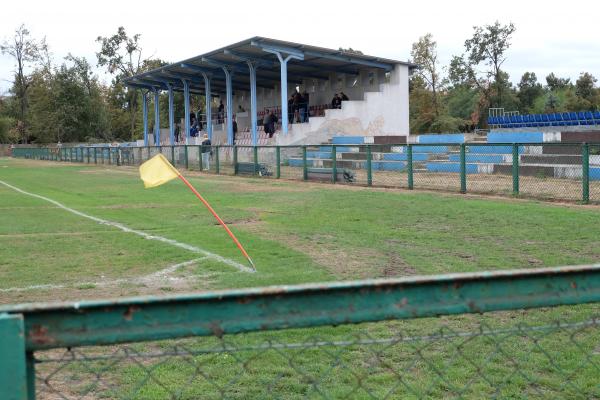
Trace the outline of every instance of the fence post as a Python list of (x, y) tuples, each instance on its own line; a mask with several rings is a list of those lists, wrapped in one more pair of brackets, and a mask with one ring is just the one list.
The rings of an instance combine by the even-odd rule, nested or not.
[(512, 166), (513, 188), (513, 195), (517, 196), (519, 193), (519, 147), (517, 144), (513, 144), (512, 149)]
[(332, 163), (332, 182), (335, 183), (337, 182), (337, 156), (336, 145), (332, 145), (331, 155)]
[(234, 175), (238, 175), (238, 147), (239, 146), (235, 145), (233, 147), (233, 157), (234, 171)]
[(303, 180), (308, 180), (307, 160), (307, 156), (306, 151), (307, 153), (307, 148), (304, 144), (304, 146), (302, 146), (302, 150), (303, 168)]
[(97, 147), (95, 147), (93, 148), (94, 164), (97, 164)]
[(220, 147), (218, 144), (216, 147), (215, 155), (216, 173), (217, 174), (221, 173), (220, 172), (219, 157), (220, 150), (219, 152)]
[(465, 143), (461, 143), (460, 148), (460, 193), (466, 193), (467, 189), (466, 184), (466, 147)]
[(188, 151), (188, 144), (184, 145), (184, 149), (185, 163), (185, 167), (187, 171), (189, 168)]
[(582, 147), (582, 201), (584, 205), (589, 203), (589, 143), (584, 143)]
[(369, 143), (367, 146), (367, 153), (366, 155), (367, 159), (366, 164), (367, 162), (367, 182), (368, 186), (372, 186), (372, 155), (371, 146)]
[(174, 166), (176, 165), (175, 162), (175, 149), (174, 151), (175, 146), (173, 145), (170, 146), (171, 150), (171, 162)]
[(280, 146), (276, 146), (276, 178), (279, 179), (280, 177)]
[(253, 167), (254, 171), (254, 175), (257, 175), (259, 170), (258, 165), (258, 146), (254, 146), (253, 149), (253, 159), (254, 165)]
[(414, 188), (414, 181), (413, 160), (413, 149), (411, 144), (407, 144), (407, 171), (408, 175), (407, 179), (408, 189), (411, 190)]
[[(20, 314), (10, 314), (2, 313), (0, 317), (0, 398), (10, 400), (17, 400), (34, 399), (34, 392), (29, 393), (30, 389), (34, 387), (29, 381), (27, 364), (27, 358), (25, 348), (25, 337), (23, 316)], [(34, 381), (34, 376), (29, 378)]]

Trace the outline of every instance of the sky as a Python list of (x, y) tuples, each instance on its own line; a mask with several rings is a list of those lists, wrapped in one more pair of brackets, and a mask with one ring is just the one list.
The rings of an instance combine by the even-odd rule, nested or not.
[[(254, 36), (262, 36), (336, 49), (340, 47), (358, 49), (369, 55), (408, 61), (412, 44), (428, 32), (437, 40), (440, 65), (447, 65), (452, 55), (460, 55), (464, 50), (464, 41), (472, 36), (473, 27), (493, 23), (497, 20), (504, 24), (514, 22), (516, 29), (504, 68), (516, 84), (525, 71), (534, 71), (541, 82), (550, 71), (561, 77), (577, 78), (582, 71), (589, 72), (600, 79), (600, 42), (597, 28), (600, 16), (600, 1), (574, 0), (569, 2), (549, 0), (543, 2), (505, 0), (496, 2), (463, 0), (443, 1), (317, 1), (309, 0), (299, 1), (159, 1), (149, 0), (142, 2), (124, 0), (80, 1), (54, 0), (50, 1), (8, 0), (2, 3), (0, 18), (0, 40), (10, 39), (19, 25), (23, 23), (36, 39), (46, 36), (55, 64), (60, 64), (68, 53), (85, 57), (96, 66), (97, 37), (113, 35), (119, 26), (124, 26), (128, 34), (140, 33), (144, 56), (150, 56), (173, 62), (188, 58)], [(0, 95), (7, 93), (13, 78), (14, 60), (0, 54)], [(109, 82), (111, 77), (98, 68), (100, 79)]]

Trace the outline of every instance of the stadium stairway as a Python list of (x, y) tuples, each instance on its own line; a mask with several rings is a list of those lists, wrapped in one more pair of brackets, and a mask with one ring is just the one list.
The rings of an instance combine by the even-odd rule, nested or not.
[[(487, 137), (487, 143), (480, 140), (467, 142), (465, 135), (459, 134), (435, 135), (421, 135), (414, 140), (418, 146), (413, 146), (413, 172), (460, 173), (460, 144), (465, 143), (469, 144), (465, 156), (467, 174), (512, 174), (512, 162), (513, 146), (504, 143), (523, 143), (518, 149), (520, 173), (525, 176), (568, 178), (580, 178), (582, 174), (581, 164), (582, 160), (580, 144), (567, 145), (571, 142), (578, 143), (579, 137), (563, 135), (566, 146), (543, 145), (562, 138), (555, 133), (535, 132), (491, 132)], [(330, 168), (334, 165), (331, 158), (332, 145), (336, 145), (336, 167), (351, 169), (366, 169), (367, 152), (364, 137), (356, 136), (335, 136), (327, 143), (309, 147), (307, 154), (307, 167)], [(378, 146), (372, 146), (372, 171), (401, 171), (406, 169), (408, 157), (405, 146), (400, 143), (391, 143), (396, 137), (367, 138), (375, 144), (382, 143)], [(591, 155), (590, 160), (590, 180), (600, 180), (600, 155)], [(303, 160), (299, 157), (291, 157), (288, 165), (295, 167), (303, 167)]]

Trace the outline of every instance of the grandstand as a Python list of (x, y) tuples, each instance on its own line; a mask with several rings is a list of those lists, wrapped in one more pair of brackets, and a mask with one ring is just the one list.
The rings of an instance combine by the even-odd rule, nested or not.
[[(130, 87), (142, 89), (144, 117), (144, 145), (174, 144), (175, 129), (173, 92), (182, 91), (184, 96), (186, 144), (197, 144), (197, 139), (190, 136), (190, 93), (205, 95), (204, 129), (214, 144), (234, 144), (233, 121), (235, 116), (239, 131), (235, 138), (237, 144), (274, 144), (283, 145), (316, 143), (327, 140), (335, 135), (388, 136), (405, 136), (409, 135), (408, 84), (409, 73), (418, 66), (411, 63), (314, 46), (259, 37), (255, 37), (219, 49), (133, 76), (124, 82)], [(309, 117), (307, 122), (290, 124), (288, 117), (288, 99), (296, 90), (309, 95)], [(162, 132), (159, 113), (155, 111), (154, 136), (149, 133), (148, 99), (153, 93), (155, 110), (159, 109), (159, 95), (162, 90), (169, 92), (169, 130)], [(275, 111), (280, 123), (274, 139), (268, 140), (261, 132), (262, 119), (267, 109)], [(330, 104), (334, 94), (344, 92), (350, 100), (342, 102), (341, 108), (331, 109)], [(218, 100), (223, 101), (226, 109), (222, 114), (213, 112)]]
[(493, 129), (507, 129), (512, 130), (526, 128), (541, 128), (545, 131), (577, 130), (600, 129), (600, 111), (581, 111), (577, 112), (562, 112), (543, 114), (519, 115), (490, 115), (488, 118), (488, 125)]

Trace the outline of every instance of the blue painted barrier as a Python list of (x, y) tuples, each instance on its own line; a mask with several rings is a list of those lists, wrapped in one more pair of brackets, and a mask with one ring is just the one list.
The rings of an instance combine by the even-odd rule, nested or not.
[(362, 136), (334, 136), (332, 139), (332, 144), (364, 144), (364, 137)]
[(542, 132), (505, 132), (507, 133), (493, 131), (487, 134), (487, 143), (543, 143), (543, 139), (544, 135)]
[(445, 143), (443, 144), (454, 143), (459, 144), (465, 142), (464, 134), (456, 133), (458, 134), (431, 134), (419, 135), (417, 138), (417, 142), (420, 144), (428, 144)]
[[(405, 153), (386, 153), (382, 156), (384, 160), (393, 161), (407, 161), (407, 154)], [(424, 161), (428, 160), (429, 156), (428, 154), (424, 153), (413, 153), (413, 161)]]
[[(485, 163), (504, 163), (504, 156), (495, 154), (490, 155), (488, 154), (466, 154), (465, 157), (466, 162)], [(449, 154), (449, 160), (451, 161), (460, 162), (460, 154)]]

